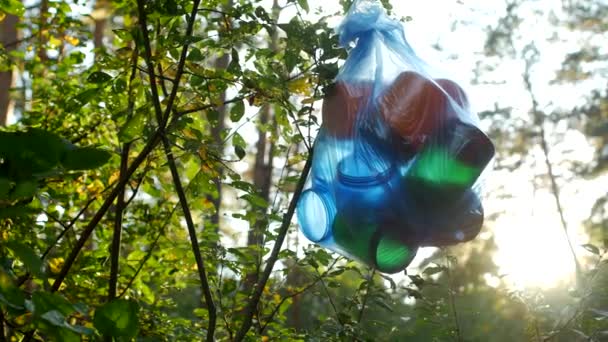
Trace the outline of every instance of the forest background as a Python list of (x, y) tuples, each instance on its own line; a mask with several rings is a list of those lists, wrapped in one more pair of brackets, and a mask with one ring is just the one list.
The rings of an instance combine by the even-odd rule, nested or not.
[(413, 48), (432, 65), (444, 70), (467, 89), (484, 127), (497, 146), (497, 157), (484, 178), (485, 225), (477, 240), (445, 249), (423, 248), (406, 272), (386, 276), (310, 244), (298, 231), (293, 209), (310, 165), (308, 155), (319, 127), (321, 98), (347, 56), (333, 31), (352, 1), (263, 0), (35, 1), (0, 0), (0, 325), (0, 341), (63, 340), (209, 341), (213, 340), (526, 341), (608, 341), (608, 37), (608, 2), (604, 0), (381, 1), (391, 15), (401, 19)]

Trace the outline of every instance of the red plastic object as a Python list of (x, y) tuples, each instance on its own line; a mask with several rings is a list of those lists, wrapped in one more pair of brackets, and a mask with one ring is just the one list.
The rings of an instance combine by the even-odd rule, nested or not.
[(323, 101), (322, 112), (323, 123), (330, 135), (337, 138), (353, 138), (356, 119), (360, 112), (366, 105), (371, 93), (371, 84), (352, 84), (348, 85), (342, 82), (337, 82), (334, 87)]
[[(440, 80), (440, 86), (446, 86), (445, 93), (436, 83), (416, 72), (407, 71), (400, 74), (390, 87), (379, 99), (379, 109), (382, 116), (389, 126), (417, 149), (423, 144), (425, 139), (448, 119), (457, 114), (448, 109), (449, 101), (446, 93), (460, 94), (461, 90), (455, 83), (447, 80)], [(454, 97), (466, 99), (462, 96), (456, 94)]]

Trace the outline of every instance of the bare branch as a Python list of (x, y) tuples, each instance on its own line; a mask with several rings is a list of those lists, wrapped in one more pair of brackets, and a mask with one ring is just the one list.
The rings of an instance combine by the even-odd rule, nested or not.
[(277, 238), (272, 251), (264, 269), (263, 273), (256, 285), (244, 312), (244, 316), (243, 324), (237, 333), (235, 341), (242, 341), (250, 328), (254, 313), (257, 307), (264, 289), (276, 262), (289, 228), (292, 219), (295, 212), (296, 205), (302, 192), (306, 179), (308, 176), (312, 163), (313, 150), (311, 150), (301, 175), (296, 189), (290, 203), (287, 211), (283, 218), (282, 224), (279, 230)]
[[(152, 94), (152, 99), (159, 128), (161, 132), (161, 139), (173, 181), (186, 222), (191, 242), (192, 250), (196, 261), (201, 287), (207, 307), (209, 315), (209, 322), (207, 332), (207, 341), (213, 341), (216, 323), (216, 310), (206, 274), (204, 263), (196, 235), (196, 231), (186, 196), (182, 185), (173, 154), (171, 150), (171, 145), (163, 129), (169, 117), (173, 110), (174, 103), (185, 64), (189, 43), (184, 44), (178, 64), (175, 78), (171, 92), (167, 101), (164, 115), (162, 112), (154, 71), (151, 48), (148, 33), (146, 20), (145, 5), (143, 0), (137, 0), (140, 25), (142, 32), (145, 51), (145, 60), (148, 68)], [(194, 0), (193, 9), (188, 20), (188, 24), (186, 32), (187, 37), (192, 35), (194, 22), (200, 1)]]

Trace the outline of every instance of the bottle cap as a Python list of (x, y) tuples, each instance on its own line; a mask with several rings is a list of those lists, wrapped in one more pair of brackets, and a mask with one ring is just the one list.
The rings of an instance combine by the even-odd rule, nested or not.
[(333, 223), (336, 212), (336, 208), (333, 200), (328, 192), (324, 189), (320, 187), (316, 187), (302, 192), (297, 207), (297, 216), (304, 235), (310, 240), (317, 243), (327, 237)]

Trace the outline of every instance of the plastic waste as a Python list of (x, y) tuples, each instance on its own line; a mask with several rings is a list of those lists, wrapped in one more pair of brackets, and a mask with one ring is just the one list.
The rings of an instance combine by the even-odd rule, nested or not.
[(302, 233), (313, 242), (387, 273), (399, 272), (408, 266), (421, 246), (444, 246), (470, 241), (476, 237), (483, 225), (483, 211), (478, 184), (482, 173), (494, 156), (494, 146), (486, 134), (477, 126), (478, 118), (471, 110), (468, 95), (459, 84), (442, 74), (438, 73), (417, 56), (406, 40), (401, 23), (388, 17), (378, 0), (356, 0), (338, 29), (341, 46), (348, 50), (348, 56), (323, 102), (321, 127), (315, 141), (311, 173), (297, 206), (297, 215)]

